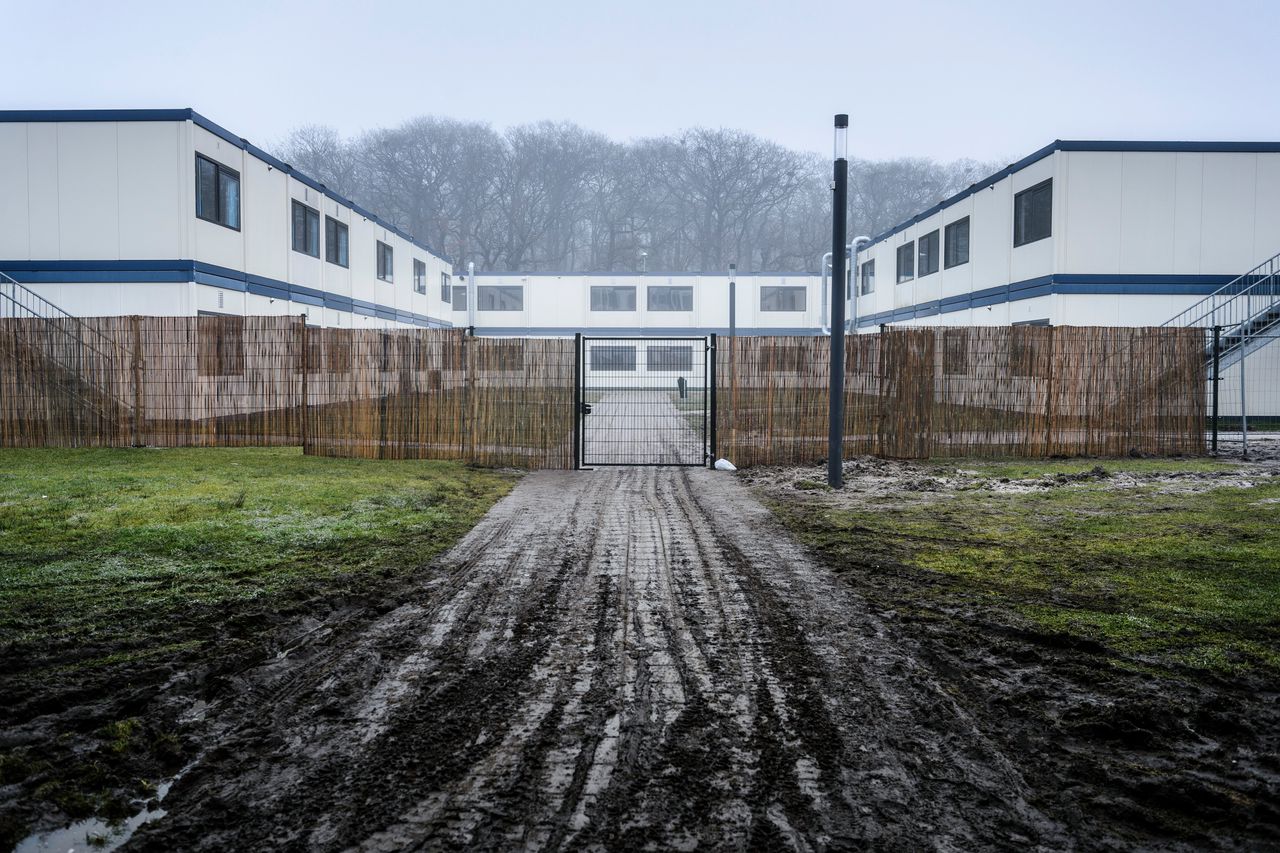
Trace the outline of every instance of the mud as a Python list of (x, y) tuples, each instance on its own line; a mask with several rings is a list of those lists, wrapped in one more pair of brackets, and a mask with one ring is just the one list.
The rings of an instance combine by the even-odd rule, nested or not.
[[(1234, 805), (1240, 785), (1266, 785), (1255, 767), (1275, 757), (1240, 750), (1278, 722), (1275, 707), (1246, 723), (1231, 710), (1236, 694), (1218, 686), (1187, 696), (1204, 761), (1179, 777), (1151, 770), (1178, 757), (1169, 745), (1183, 737), (1181, 712), (1129, 683), (1115, 689), (1088, 649), (1057, 647), (1049, 640), (904, 618), (884, 597), (813, 561), (735, 476), (701, 469), (649, 469), (529, 474), (448, 556), (410, 581), (344, 598), (319, 599), (245, 621), (275, 620), (270, 644), (170, 673), (146, 712), (179, 728), (188, 766), (166, 794), (161, 817), (138, 828), (125, 850), (678, 849), (1113, 849), (1218, 846), (1264, 846), (1268, 824)], [(1235, 824), (1224, 836), (1160, 824), (1161, 814), (1202, 809)], [(1242, 759), (1237, 788), (1200, 770)], [(1098, 751), (1113, 755), (1112, 767), (1099, 770)], [(1085, 669), (1075, 678), (1061, 668), (1074, 661)]]

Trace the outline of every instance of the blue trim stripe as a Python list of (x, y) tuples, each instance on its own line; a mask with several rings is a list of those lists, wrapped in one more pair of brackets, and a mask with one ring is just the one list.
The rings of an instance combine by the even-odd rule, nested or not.
[[(509, 277), (532, 278), (558, 277), (615, 278), (659, 279), (669, 277), (708, 277), (728, 279), (729, 275), (727, 269), (709, 272), (687, 271), (665, 272), (652, 272), (616, 271), (612, 272), (592, 271), (516, 272), (476, 271), (476, 277)], [(790, 278), (799, 277), (817, 277), (821, 273), (800, 271), (782, 272), (739, 272), (735, 273), (734, 279), (758, 277)]]
[(1040, 277), (945, 298), (937, 301), (925, 302), (859, 317), (858, 328), (903, 321), (1058, 294), (1083, 295), (1171, 295), (1194, 296), (1208, 295), (1237, 277), (1229, 275), (1143, 275), (1061, 274)]
[(255, 275), (216, 265), (190, 260), (126, 260), (72, 261), (34, 260), (30, 261), (0, 261), (0, 270), (21, 283), (33, 284), (88, 283), (194, 283), (229, 290), (396, 321), (426, 327), (439, 328), (452, 327), (452, 322), (434, 319), (427, 316), (316, 289)]
[[(476, 326), (476, 335), (494, 337), (568, 337), (580, 332), (589, 337), (685, 337), (702, 336), (711, 334), (728, 335), (729, 327), (581, 327), (498, 327)], [(735, 332), (741, 336), (781, 335), (786, 336), (816, 336), (822, 333), (816, 327), (738, 327)]]
[(1280, 153), (1280, 142), (1269, 141), (1245, 142), (1212, 141), (1204, 142), (1182, 141), (1118, 141), (1057, 140), (920, 213), (898, 224), (876, 236), (858, 252), (863, 252), (906, 229), (1024, 169), (1058, 151), (1111, 152), (1180, 152), (1203, 153)]
[(171, 122), (190, 121), (277, 169), (402, 238), (412, 245), (451, 265), (450, 259), (396, 226), (342, 196), (243, 138), (236, 135), (190, 108), (173, 109), (79, 110), (0, 110), (0, 123), (31, 122)]

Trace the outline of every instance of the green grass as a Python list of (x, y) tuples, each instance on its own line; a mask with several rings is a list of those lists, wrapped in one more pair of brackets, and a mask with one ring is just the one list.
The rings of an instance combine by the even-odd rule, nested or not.
[[(886, 567), (904, 567), (908, 576), (886, 595), (900, 598), (892, 604), (944, 613), (975, 608), (984, 619), (1007, 620), (1101, 642), (1135, 666), (1155, 664), (1227, 673), (1280, 672), (1280, 481), (1245, 488), (1226, 486), (1193, 493), (1163, 492), (1159, 484), (1144, 481), (1132, 488), (1109, 487), (1105, 480), (1091, 480), (1038, 492), (1006, 495), (985, 490), (961, 490), (950, 496), (896, 495), (850, 509), (832, 509), (797, 498), (775, 505), (784, 521), (837, 567), (862, 571), (872, 592)], [(959, 468), (994, 477), (1027, 478), (1084, 472), (1100, 463), (1088, 462), (931, 463), (936, 472)], [(1106, 460), (1103, 468), (1152, 474), (1231, 470), (1234, 466), (1210, 461)]]
[(183, 649), (184, 638), (170, 626), (169, 618), (194, 606), (214, 609), (281, 593), (298, 584), (314, 584), (374, 571), (388, 575), (421, 567), (457, 540), (513, 484), (512, 476), (450, 462), (357, 460), (304, 457), (298, 449), (199, 449), (153, 450), (0, 450), (0, 644), (35, 648), (52, 641), (75, 646), (136, 636), (148, 639), (136, 648), (122, 647), (76, 665), (106, 664)]

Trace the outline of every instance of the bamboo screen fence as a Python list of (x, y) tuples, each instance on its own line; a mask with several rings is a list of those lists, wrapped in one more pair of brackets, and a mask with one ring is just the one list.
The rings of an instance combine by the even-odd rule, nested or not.
[[(1043, 457), (1062, 455), (1193, 455), (1205, 452), (1206, 385), (1203, 331), (1196, 329), (1020, 326), (904, 329), (846, 339), (845, 452), (903, 458), (978, 456)], [(741, 337), (719, 341), (718, 454), (739, 465), (812, 463), (826, 457), (829, 340), (822, 337)]]
[[(307, 453), (338, 456), (462, 459), (484, 465), (547, 468), (572, 468), (574, 342), (570, 339), (467, 338), (460, 330), (364, 330), (307, 328), (298, 317), (111, 317), (76, 320), (0, 319), (0, 446), (70, 446), (303, 445)], [(847, 339), (845, 452), (907, 458), (938, 456), (1162, 455), (1203, 453), (1206, 412), (1204, 342), (1201, 330), (1076, 327), (975, 327), (895, 330)], [(826, 457), (828, 340), (820, 337), (721, 337), (718, 349), (717, 453), (740, 465), (810, 463)]]

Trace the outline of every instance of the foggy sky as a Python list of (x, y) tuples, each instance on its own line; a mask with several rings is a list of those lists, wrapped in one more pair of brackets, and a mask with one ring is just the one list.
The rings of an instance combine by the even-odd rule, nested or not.
[(1273, 42), (1280, 29), (1280, 0), (1216, 0), (1212, 3), (1150, 0), (841, 2), (692, 0), (495, 2), (319, 2), (47, 2), (0, 0), (7, 70), (0, 85), (0, 109), (191, 107), (259, 145), (271, 145), (301, 123), (329, 124), (349, 135), (425, 113), (488, 122), (498, 128), (543, 119), (570, 120), (619, 140), (664, 134), (695, 126), (742, 128), (793, 148), (829, 153), (832, 113), (852, 113), (851, 157), (917, 156), (1013, 160), (1057, 138), (1280, 140), (1280, 101)]

